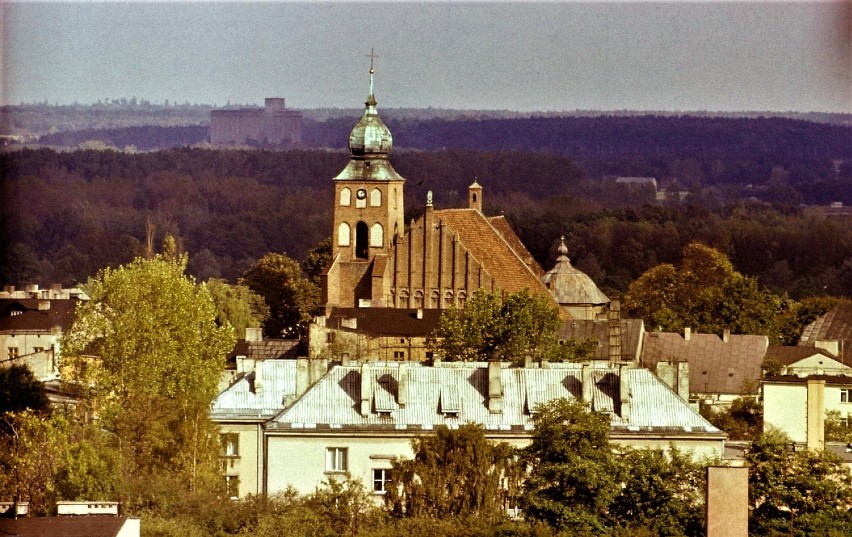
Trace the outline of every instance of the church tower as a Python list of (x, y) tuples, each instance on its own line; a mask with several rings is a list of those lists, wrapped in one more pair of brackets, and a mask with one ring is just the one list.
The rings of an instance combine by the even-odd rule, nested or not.
[(352, 130), (349, 137), (350, 162), (334, 179), (335, 189), (333, 236), (333, 263), (327, 274), (326, 287), (326, 304), (344, 307), (381, 306), (384, 296), (382, 289), (373, 289), (371, 274), (381, 273), (395, 236), (402, 234), (404, 230), (403, 178), (394, 169), (387, 158), (393, 146), (391, 133), (378, 115), (374, 93), (374, 75), (373, 60), (376, 56), (370, 51), (370, 87), (362, 117)]

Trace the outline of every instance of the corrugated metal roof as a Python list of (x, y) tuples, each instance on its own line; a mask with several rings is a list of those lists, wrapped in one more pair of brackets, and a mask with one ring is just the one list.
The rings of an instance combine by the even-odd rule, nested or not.
[(262, 362), (261, 370), (262, 388), (257, 394), (256, 385), (257, 370), (248, 373), (218, 395), (213, 402), (210, 416), (214, 419), (244, 418), (248, 417), (270, 418), (283, 409), (287, 399), (295, 396), (296, 390), (296, 361), (288, 359), (270, 360)]
[[(314, 428), (321, 425), (336, 428), (406, 427), (416, 426), (428, 429), (441, 425), (453, 426), (469, 422), (478, 423), (491, 430), (528, 430), (532, 428), (531, 412), (536, 405), (558, 398), (582, 398), (582, 367), (578, 364), (552, 364), (547, 368), (515, 368), (504, 364), (499, 373), (503, 390), (502, 414), (492, 414), (488, 407), (488, 367), (484, 363), (447, 364), (437, 367), (410, 365), (401, 371), (408, 377), (400, 382), (400, 365), (373, 363), (366, 369), (374, 379), (394, 379), (383, 384), (378, 396), (389, 409), (388, 396), (398, 403), (400, 385), (405, 385), (405, 405), (397, 405), (388, 412), (377, 412), (376, 385), (370, 413), (362, 416), (360, 412), (362, 366), (336, 366), (295, 403), (273, 419), (269, 428)], [(597, 368), (589, 371), (595, 381), (592, 390), (593, 409), (611, 413), (613, 429), (632, 431), (659, 429), (719, 433), (717, 430), (646, 369), (628, 369), (623, 372), (631, 394), (629, 416), (621, 416), (620, 390), (622, 373), (616, 368)]]
[(852, 303), (842, 303), (837, 306), (804, 328), (798, 345), (809, 346), (814, 346), (816, 341), (842, 341), (840, 361), (847, 365), (852, 366), (852, 352), (847, 351), (852, 347)]
[(739, 394), (743, 393), (756, 394), (762, 374), (761, 368), (768, 345), (767, 336), (747, 335), (731, 335), (727, 343), (715, 334), (692, 333), (688, 341), (679, 333), (653, 332), (646, 334), (641, 364), (646, 367), (656, 367), (657, 362), (678, 361), (685, 361), (689, 363), (690, 390), (694, 393), (713, 394)]

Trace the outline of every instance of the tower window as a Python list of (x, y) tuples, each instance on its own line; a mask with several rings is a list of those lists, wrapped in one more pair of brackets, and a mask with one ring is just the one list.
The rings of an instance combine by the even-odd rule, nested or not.
[(355, 235), (355, 244), (356, 250), (355, 254), (357, 258), (366, 259), (368, 258), (368, 247), (369, 241), (367, 224), (362, 221), (356, 224)]
[(382, 202), (382, 194), (381, 189), (375, 188), (371, 191), (370, 198), (370, 205), (373, 207), (377, 207), (381, 206)]
[(340, 206), (349, 206), (351, 203), (351, 190), (345, 186), (340, 192)]
[(338, 230), (338, 246), (349, 246), (351, 241), (350, 236), (350, 226), (346, 223), (340, 223)]
[(374, 223), (371, 228), (370, 239), (370, 247), (377, 247), (381, 248), (383, 245), (383, 229), (382, 225), (378, 223)]

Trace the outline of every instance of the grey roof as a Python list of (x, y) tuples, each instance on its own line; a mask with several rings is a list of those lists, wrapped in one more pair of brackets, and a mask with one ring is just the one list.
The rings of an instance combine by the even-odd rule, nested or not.
[[(816, 341), (840, 341), (844, 342), (841, 349), (852, 347), (852, 303), (846, 302), (840, 304), (805, 327), (799, 341), (799, 345), (814, 346)], [(848, 365), (852, 365), (852, 357), (843, 356), (848, 353), (841, 351), (840, 361)]]
[(823, 349), (805, 346), (791, 346), (769, 345), (766, 352), (765, 357), (765, 361), (774, 360), (783, 365), (791, 365), (799, 361), (812, 356), (819, 355), (835, 360), (838, 360), (833, 354)]
[(211, 418), (216, 420), (260, 418), (269, 419), (283, 408), (287, 400), (295, 396), (296, 390), (296, 361), (289, 359), (263, 361), (261, 368), (262, 390), (257, 394), (256, 385), (257, 370), (249, 372), (217, 396), (212, 403)]
[[(451, 426), (471, 422), (483, 425), (488, 430), (524, 432), (533, 429), (532, 412), (537, 404), (560, 398), (578, 399), (583, 397), (582, 366), (578, 364), (552, 364), (546, 369), (501, 366), (500, 375), (503, 390), (502, 413), (496, 415), (488, 410), (489, 374), (487, 363), (452, 363), (434, 367), (415, 364), (373, 363), (353, 366), (336, 366), (297, 401), (267, 424), (268, 429), (290, 430), (295, 429), (429, 429), (442, 425)], [(640, 433), (670, 431), (722, 434), (646, 369), (595, 368), (590, 370), (594, 383), (590, 390), (593, 409), (611, 413), (613, 431)], [(360, 414), (362, 371), (367, 371), (372, 395), (367, 416)], [(631, 394), (629, 416), (623, 418), (620, 397), (620, 383), (626, 380)], [(400, 405), (400, 384), (405, 385), (402, 405)]]
[[(599, 342), (594, 355), (594, 360), (609, 360), (609, 320), (564, 320), (558, 331), (558, 340), (564, 340), (575, 338), (581, 340), (592, 338)], [(620, 319), (621, 327), (622, 361), (632, 361), (636, 359), (639, 352), (644, 324), (642, 319)]]
[(542, 280), (558, 303), (563, 305), (582, 304), (589, 304), (598, 305), (610, 303), (609, 298), (599, 290), (597, 286), (589, 276), (572, 266), (567, 255), (567, 248), (563, 241), (559, 248), (559, 255), (555, 266), (543, 276)]

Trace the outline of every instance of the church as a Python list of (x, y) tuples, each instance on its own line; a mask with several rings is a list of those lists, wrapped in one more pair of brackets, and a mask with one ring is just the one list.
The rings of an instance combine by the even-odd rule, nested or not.
[[(394, 169), (389, 159), (393, 143), (391, 132), (379, 116), (374, 91), (374, 68), (370, 66), (370, 87), (363, 115), (351, 131), (348, 144), (351, 155), (347, 165), (334, 179), (334, 208), (331, 261), (322, 277), (324, 317), (318, 318), (311, 330), (310, 355), (330, 354), (332, 345), (349, 333), (347, 347), (354, 346), (360, 358), (408, 360), (427, 358), (418, 342), (435, 328), (441, 309), (464, 308), (466, 300), (478, 291), (527, 292), (547, 298), (554, 307), (560, 307), (564, 319), (605, 319), (609, 300), (588, 276), (572, 267), (563, 243), (556, 266), (547, 273), (540, 267), (503, 216), (487, 217), (483, 212), (483, 187), (475, 181), (469, 187), (467, 208), (434, 209), (431, 191), (427, 195), (423, 217), (405, 222), (403, 196), (405, 179)], [(412, 351), (420, 349), (416, 354), (397, 349), (401, 345)], [(370, 332), (368, 339), (354, 335)], [(337, 353), (352, 354), (347, 350), (337, 349)]]

